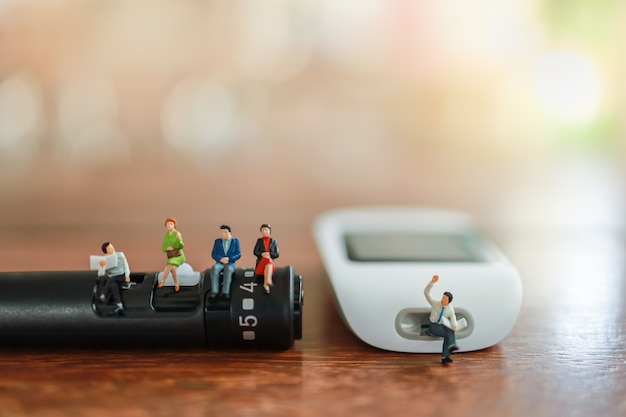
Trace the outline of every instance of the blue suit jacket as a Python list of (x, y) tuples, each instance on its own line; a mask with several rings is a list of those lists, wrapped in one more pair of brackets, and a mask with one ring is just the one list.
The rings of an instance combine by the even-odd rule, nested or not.
[(232, 237), (230, 246), (227, 253), (224, 252), (223, 246), (221, 238), (216, 239), (213, 246), (212, 254), (212, 258), (219, 264), (221, 258), (225, 257), (229, 257), (229, 264), (235, 266), (235, 262), (241, 257), (240, 241), (236, 238)]

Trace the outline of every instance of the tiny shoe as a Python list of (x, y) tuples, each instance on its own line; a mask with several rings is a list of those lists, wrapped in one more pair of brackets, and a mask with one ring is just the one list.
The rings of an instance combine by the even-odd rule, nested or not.
[(263, 287), (264, 289), (266, 294), (270, 294), (270, 286), (268, 285), (264, 285)]
[(124, 315), (124, 307), (119, 305), (115, 308), (114, 313), (116, 315)]
[(231, 299), (230, 298), (230, 294), (226, 293), (222, 293), (222, 297), (227, 300)]
[(104, 300), (106, 299), (104, 294), (102, 294), (99, 296), (99, 300), (102, 302), (106, 301)]
[(448, 357), (444, 357), (442, 360), (442, 364), (446, 365), (453, 362), (453, 360), (452, 359)]
[(454, 353), (455, 351), (459, 350), (459, 347), (455, 345), (454, 345), (449, 348), (450, 353)]
[(209, 294), (209, 298), (213, 299), (216, 298), (217, 294), (218, 293), (212, 292)]

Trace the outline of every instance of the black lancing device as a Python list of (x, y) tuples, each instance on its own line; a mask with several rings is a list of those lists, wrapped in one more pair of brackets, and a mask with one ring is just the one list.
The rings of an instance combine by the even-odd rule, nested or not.
[(210, 297), (210, 269), (200, 274), (197, 285), (183, 286), (177, 294), (172, 287), (157, 288), (157, 273), (131, 273), (131, 287), (122, 291), (124, 314), (115, 314), (115, 305), (101, 303), (97, 297), (98, 281), (95, 271), (64, 271), (0, 272), (0, 345), (70, 345), (127, 346), (138, 345), (161, 346), (215, 346), (287, 349), (302, 337), (302, 311), (304, 291), (301, 275), (295, 275), (292, 266), (276, 267), (271, 294), (266, 294), (263, 289), (263, 276), (256, 276), (253, 269), (238, 268), (233, 275), (230, 299)]

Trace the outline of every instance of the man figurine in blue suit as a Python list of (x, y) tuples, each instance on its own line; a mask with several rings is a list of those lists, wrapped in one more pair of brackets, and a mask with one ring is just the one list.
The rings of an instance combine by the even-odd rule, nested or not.
[(239, 240), (233, 237), (230, 226), (226, 225), (220, 225), (220, 231), (221, 237), (215, 240), (212, 252), (212, 257), (216, 263), (213, 267), (211, 273), (211, 292), (210, 297), (215, 298), (219, 291), (219, 275), (223, 270), (223, 277), (222, 294), (226, 299), (230, 298), (230, 291), (232, 275), (236, 268), (235, 263), (241, 256), (241, 252)]

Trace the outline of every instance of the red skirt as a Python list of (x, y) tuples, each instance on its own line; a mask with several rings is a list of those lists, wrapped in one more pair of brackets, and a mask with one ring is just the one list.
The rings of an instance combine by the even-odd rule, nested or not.
[(261, 258), (261, 260), (257, 265), (255, 270), (255, 274), (259, 275), (263, 275), (265, 270), (266, 265), (272, 265), (272, 271), (274, 271), (274, 260), (270, 258)]

